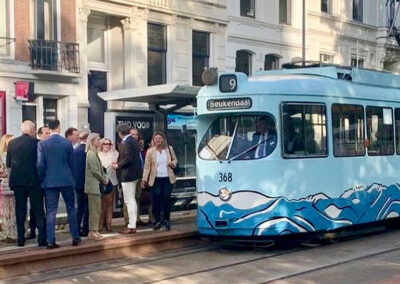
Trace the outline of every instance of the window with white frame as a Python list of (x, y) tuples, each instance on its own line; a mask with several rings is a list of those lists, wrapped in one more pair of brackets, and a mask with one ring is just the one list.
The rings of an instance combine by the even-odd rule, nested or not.
[(334, 56), (330, 54), (320, 53), (320, 62), (323, 63), (329, 64), (333, 64), (334, 60)]
[(10, 36), (10, 23), (9, 0), (0, 0), (0, 56), (9, 55), (10, 53), (10, 45), (11, 41)]
[(241, 0), (240, 3), (240, 14), (242, 17), (246, 17), (255, 18), (255, 0)]
[(202, 73), (206, 67), (209, 67), (210, 47), (210, 34), (206, 32), (193, 31), (192, 36), (192, 81), (193, 85), (198, 86), (203, 86), (202, 77)]
[(291, 5), (290, 0), (279, 0), (279, 23), (282, 24), (290, 24), (290, 7)]
[(357, 58), (353, 57), (352, 59), (351, 57), (351, 65), (352, 67), (363, 68), (364, 66), (364, 59)]
[(30, 31), (32, 39), (41, 39), (55, 41), (57, 40), (57, 0), (30, 0)]
[(330, 0), (321, 0), (321, 12), (328, 13), (330, 13)]
[(167, 80), (167, 65), (166, 61), (167, 53), (167, 30), (166, 26), (152, 23), (148, 23), (148, 86), (163, 84), (165, 84)]
[(89, 23), (87, 29), (87, 53), (88, 61), (90, 62), (105, 63), (105, 33), (106, 31), (105, 26), (97, 25)]
[(278, 55), (272, 54), (267, 54), (266, 56), (265, 54), (264, 69), (265, 70), (278, 70), (280, 67), (280, 58)]
[(240, 50), (236, 52), (236, 63), (235, 72), (242, 72), (249, 76), (250, 74), (251, 76), (252, 66), (252, 54), (248, 51), (244, 50)]
[(353, 0), (353, 20), (361, 22), (363, 22), (363, 0)]

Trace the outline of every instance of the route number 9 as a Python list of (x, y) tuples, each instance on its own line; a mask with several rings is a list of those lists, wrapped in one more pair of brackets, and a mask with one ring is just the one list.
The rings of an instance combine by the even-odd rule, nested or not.
[(219, 85), (221, 93), (222, 92), (236, 92), (237, 90), (237, 79), (236, 75), (232, 74), (233, 75), (221, 75), (220, 77), (220, 81)]
[(229, 173), (219, 173), (218, 176), (218, 181), (221, 182), (231, 182), (233, 181), (233, 177), (232, 173), (228, 172)]

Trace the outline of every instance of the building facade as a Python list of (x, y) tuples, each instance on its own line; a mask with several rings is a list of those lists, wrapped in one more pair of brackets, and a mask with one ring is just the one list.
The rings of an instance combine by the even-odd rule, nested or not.
[(7, 133), (18, 134), (21, 121), (28, 119), (33, 120), (40, 127), (49, 119), (56, 117), (60, 119), (64, 128), (70, 125), (77, 125), (77, 101), (80, 75), (79, 64), (79, 46), (76, 39), (76, 5), (74, 0), (0, 0), (0, 106), (1, 134)]
[[(355, 0), (306, 0), (306, 60), (319, 62), (361, 67), (395, 72), (399, 71), (398, 63), (400, 59), (399, 47), (392, 39), (384, 38), (387, 34), (386, 21), (386, 0), (371, 1)], [(272, 0), (268, 1), (252, 0), (230, 1), (228, 8), (228, 17), (229, 23), (227, 32), (228, 36), (226, 47), (226, 69), (230, 71), (238, 70), (250, 74), (257, 70), (267, 70), (280, 68), (283, 63), (294, 62), (302, 60), (302, 14), (303, 10), (302, 1), (286, 0)]]

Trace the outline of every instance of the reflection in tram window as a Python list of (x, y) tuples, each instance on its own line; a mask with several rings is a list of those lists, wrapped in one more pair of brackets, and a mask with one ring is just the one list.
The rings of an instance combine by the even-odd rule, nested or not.
[(326, 124), (326, 109), (325, 105), (313, 104), (285, 103), (282, 106), (283, 136), (283, 140), (284, 150), (283, 148), (284, 157), (298, 157), (327, 156)]
[(399, 156), (400, 154), (400, 109), (398, 108), (396, 108), (395, 111), (395, 124), (396, 130), (395, 128), (396, 138), (396, 152)]
[(338, 157), (361, 156), (365, 155), (364, 138), (364, 110), (362, 106), (356, 105), (332, 104), (333, 144), (334, 156)]
[(375, 155), (390, 155), (394, 154), (394, 143), (392, 110), (391, 108), (373, 107), (366, 107), (367, 125), (367, 137), (369, 140), (368, 154), (372, 156)]
[(263, 158), (271, 154), (275, 149), (277, 142), (277, 137), (275, 123), (271, 116), (239, 116), (221, 117), (214, 121), (201, 141), (199, 149), (199, 154), (200, 158), (208, 160), (242, 160)]

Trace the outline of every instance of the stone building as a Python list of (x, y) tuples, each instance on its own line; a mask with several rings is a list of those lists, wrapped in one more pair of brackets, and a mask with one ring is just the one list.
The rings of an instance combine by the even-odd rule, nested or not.
[(42, 126), (47, 120), (56, 117), (60, 119), (64, 128), (69, 125), (77, 125), (77, 101), (79, 86), (79, 79), (81, 75), (79, 67), (79, 48), (76, 37), (76, 7), (75, 0), (0, 0), (0, 108), (1, 134), (8, 133), (18, 134), (21, 121), (27, 119), (33, 120), (38, 126)]

